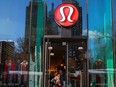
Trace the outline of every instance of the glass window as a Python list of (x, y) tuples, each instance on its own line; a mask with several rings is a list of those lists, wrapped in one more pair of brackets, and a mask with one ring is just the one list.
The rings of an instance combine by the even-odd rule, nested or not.
[[(6, 87), (10, 86), (14, 87), (18, 86), (29, 87), (54, 87), (58, 86), (75, 87), (115, 87), (116, 79), (115, 71), (116, 65), (115, 66), (116, 58), (115, 60), (116, 54), (116, 0), (0, 0), (0, 86)], [(57, 21), (55, 15), (60, 15)], [(72, 6), (64, 6), (64, 4), (69, 4)], [(59, 9), (57, 14), (55, 14), (57, 9)], [(69, 27), (68, 24), (73, 24)], [(63, 7), (57, 7), (62, 6)], [(65, 25), (62, 24), (65, 23)]]
[(112, 19), (112, 4), (111, 0), (102, 0), (104, 1), (97, 0), (91, 1), (93, 0), (88, 0), (88, 17), (89, 23), (88, 21), (89, 29), (89, 48), (88, 48), (90, 56), (89, 55), (90, 67), (89, 65), (90, 71), (89, 69), (90, 83), (88, 84), (99, 86), (112, 87), (110, 86), (114, 87), (114, 66), (113, 51), (112, 38), (113, 40), (112, 33)]

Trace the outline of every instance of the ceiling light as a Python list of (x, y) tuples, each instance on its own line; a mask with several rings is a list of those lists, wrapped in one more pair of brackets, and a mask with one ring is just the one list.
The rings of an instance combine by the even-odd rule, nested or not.
[(50, 56), (54, 56), (54, 53), (50, 53)]
[(52, 47), (48, 47), (49, 50), (52, 50), (54, 48)]
[(78, 50), (83, 50), (83, 47), (78, 47)]

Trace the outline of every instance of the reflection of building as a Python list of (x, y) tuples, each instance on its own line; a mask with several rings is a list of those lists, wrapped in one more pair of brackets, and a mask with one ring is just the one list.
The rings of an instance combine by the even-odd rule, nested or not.
[(46, 22), (47, 26), (46, 29), (45, 32), (46, 30), (46, 35), (58, 35), (58, 27), (54, 19), (54, 9), (55, 11), (54, 7), (54, 3), (52, 3), (51, 7), (52, 5), (51, 9), (48, 14), (47, 19), (47, 24)]
[(78, 36), (76, 35), (81, 36), (82, 34), (82, 7), (80, 7), (78, 2), (76, 0), (72, 2), (77, 8), (79, 12), (79, 18), (77, 22), (74, 26), (73, 28), (72, 26), (72, 36)]
[(26, 47), (24, 48), (27, 48), (26, 51), (27, 54), (31, 49), (32, 56), (34, 61), (35, 56), (34, 58), (35, 45), (36, 41), (35, 42), (36, 37), (35, 39), (36, 35), (37, 23), (37, 14), (38, 6), (38, 2), (36, 2), (36, 0), (32, 2), (31, 1), (28, 7), (27, 5), (26, 12), (26, 22), (25, 35), (25, 45)]
[[(39, 63), (37, 59), (37, 56), (34, 55), (36, 55), (35, 51), (36, 53), (35, 49), (36, 51), (35, 47), (38, 47), (35, 45), (40, 45), (35, 43), (37, 43), (37, 39), (41, 36), (39, 34), (37, 37), (37, 34), (43, 33), (39, 31), (39, 33), (38, 30), (39, 30), (38, 27), (41, 27), (41, 24), (38, 24), (41, 22), (38, 22), (38, 19), (42, 22), (41, 18), (44, 18), (42, 17), (43, 15), (39, 18), (38, 17), (38, 13), (40, 16), (39, 12), (41, 13), (42, 10), (40, 10), (44, 8), (39, 8), (44, 4), (40, 1), (39, 3), (38, 0), (31, 0), (29, 5), (27, 6), (26, 11), (26, 21), (25, 36), (25, 46), (26, 50), (25, 50), (27, 56), (28, 53), (28, 56), (25, 57), (28, 57), (24, 60), (27, 60), (29, 64), (29, 68), (27, 65), (27, 69), (31, 72), (31, 71), (34, 72), (38, 70), (39, 73), (40, 71), (38, 69), (39, 65), (37, 64)], [(28, 83), (29, 87), (33, 87), (38, 85), (37, 84), (38, 78), (36, 77), (35, 79), (35, 75), (31, 75), (30, 73)]]
[(62, 0), (63, 3), (67, 3), (73, 1), (71, 0)]
[[(69, 36), (70, 34), (70, 37), (77, 36), (81, 36), (82, 34), (82, 7), (80, 7), (78, 2), (75, 0), (62, 0), (62, 3), (73, 3), (71, 4), (76, 5), (74, 6), (78, 9), (79, 13), (79, 18), (75, 25), (70, 28), (69, 30), (72, 30), (68, 32), (67, 31), (67, 29), (63, 28), (62, 35), (62, 36), (65, 35)], [(67, 35), (66, 33), (66, 31), (68, 33)]]
[[(5, 61), (9, 59), (14, 60), (14, 42), (10, 41), (0, 41), (0, 67), (5, 64)], [(4, 68), (3, 66), (2, 68)]]
[(8, 59), (14, 59), (14, 42), (10, 41), (0, 41), (0, 63), (5, 63), (5, 60)]

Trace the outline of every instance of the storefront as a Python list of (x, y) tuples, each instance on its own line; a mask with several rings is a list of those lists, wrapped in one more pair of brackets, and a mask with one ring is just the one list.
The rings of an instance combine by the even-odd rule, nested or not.
[(51, 83), (50, 87), (51, 86), (55, 85), (55, 83), (53, 82), (49, 82), (48, 79), (51, 81), (54, 79), (56, 73), (59, 73), (59, 71), (62, 71), (64, 84), (63, 84), (64, 86), (69, 85), (67, 86), (72, 85), (74, 87), (78, 86), (83, 87), (85, 83), (86, 85), (87, 83), (87, 60), (86, 56), (87, 48), (87, 37), (83, 37), (83, 39), (81, 38), (58, 38), (54, 37), (56, 38), (45, 38), (45, 42), (44, 46), (45, 44), (44, 53), (45, 51), (44, 62), (45, 66), (44, 71), (45, 69), (44, 74), (44, 87), (48, 87), (47, 86), (46, 84), (50, 84)]
[[(13, 13), (7, 17), (6, 17), (5, 22), (1, 23), (5, 26), (10, 24), (11, 28), (16, 28), (17, 25), (20, 26), (24, 25), (22, 22), (24, 22), (21, 18), (25, 19), (25, 37), (23, 44), (23, 52), (22, 50), (18, 53), (14, 53), (11, 48), (6, 49), (1, 46), (0, 53), (0, 86), (23, 87), (54, 87), (58, 86), (71, 87), (115, 87), (116, 83), (116, 72), (115, 70), (116, 66), (115, 61), (116, 63), (116, 47), (115, 49), (116, 39), (116, 10), (115, 12), (116, 5), (113, 4), (116, 3), (116, 0), (26, 0), (19, 0), (24, 2), (19, 3), (14, 0), (12, 2), (7, 0), (8, 2), (3, 0), (5, 4), (7, 3), (9, 7), (5, 6), (7, 7), (8, 11), (3, 11), (3, 15), (9, 13)], [(15, 9), (12, 4), (16, 4), (16, 9), (11, 12), (8, 8)], [(24, 28), (17, 27), (17, 32)], [(14, 19), (20, 22), (12, 22)], [(13, 57), (10, 56), (11, 52), (13, 52)], [(16, 40), (15, 34), (12, 38)], [(15, 33), (11, 32), (12, 34), (11, 36)], [(6, 33), (7, 30), (3, 31)], [(10, 16), (12, 18), (7, 18)], [(22, 3), (24, 6), (23, 8)], [(21, 10), (21, 12), (18, 11)], [(20, 39), (19, 42), (20, 45)], [(25, 11), (24, 9), (25, 6)]]
[[(40, 84), (44, 86), (44, 87), (51, 86), (50, 73), (53, 72), (57, 72), (58, 66), (62, 66), (66, 67), (64, 72), (66, 76), (65, 79), (65, 85), (73, 87), (91, 87), (89, 86), (96, 87), (102, 87), (100, 86), (109, 87), (114, 87), (114, 68), (113, 45), (112, 25), (113, 27), (112, 18), (112, 4), (111, 0), (106, 1), (106, 0), (102, 1), (96, 0), (97, 1), (85, 0), (72, 0), (52, 1), (46, 1), (48, 0), (40, 2), (38, 8), (42, 10), (38, 12), (38, 31), (37, 33), (38, 37), (37, 37), (40, 42), (37, 41), (37, 47), (43, 46), (41, 47), (44, 49), (41, 49), (42, 55), (38, 55), (38, 58), (42, 58), (43, 62), (39, 63), (41, 67), (38, 68), (43, 72), (43, 79), (42, 77), (43, 84)], [(77, 22), (72, 26), (61, 26), (57, 21), (55, 17), (55, 12), (59, 7), (62, 3), (67, 3), (73, 5), (78, 9), (78, 13), (79, 13)], [(45, 33), (40, 33), (40, 30)], [(62, 8), (65, 13), (64, 9), (66, 7)], [(39, 49), (40, 52), (40, 49), (41, 48), (37, 48), (37, 50)], [(69, 74), (73, 73), (73, 75), (69, 75)], [(51, 49), (47, 48), (51, 47)]]

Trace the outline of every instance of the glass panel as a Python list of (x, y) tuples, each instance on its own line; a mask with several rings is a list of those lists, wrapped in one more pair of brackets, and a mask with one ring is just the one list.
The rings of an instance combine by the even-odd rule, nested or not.
[[(30, 87), (50, 87), (50, 85), (54, 86), (51, 82), (52, 78), (54, 78), (57, 73), (63, 74), (63, 79), (60, 85), (64, 85), (67, 87), (91, 87), (89, 86), (96, 87), (115, 87), (114, 84), (116, 77), (114, 79), (114, 70), (116, 67), (115, 60), (116, 54), (116, 0), (0, 0), (0, 86), (6, 87), (10, 86), (14, 87), (19, 86), (19, 87), (23, 86)], [(65, 27), (58, 25), (54, 19), (54, 12), (58, 5), (63, 3), (70, 3), (74, 5), (78, 9), (79, 13), (79, 18), (75, 25), (69, 27)], [(53, 50), (48, 49), (49, 46), (53, 47)], [(54, 37), (54, 40), (50, 39)], [(68, 21), (70, 18), (67, 17)], [(89, 70), (88, 68), (89, 65)]]
[(106, 87), (114, 87), (114, 73), (113, 54), (112, 39), (112, 13), (111, 0), (88, 0), (88, 17), (89, 23), (88, 21), (89, 27), (89, 56), (90, 66), (89, 72), (90, 78), (90, 82), (89, 84), (94, 87), (94, 86), (101, 87), (99, 86)]
[(28, 67), (29, 67), (28, 64), (29, 64), (27, 56), (23, 56), (26, 55), (25, 50), (27, 47), (25, 49), (24, 45), (25, 41), (24, 42), (25, 24), (27, 15), (26, 14), (26, 8), (29, 4), (29, 0), (18, 0), (20, 1), (14, 0), (1, 0), (0, 3), (0, 87), (14, 87), (23, 85), (24, 86), (28, 86)]
[(68, 86), (71, 87), (83, 87), (87, 86), (87, 63), (86, 56), (87, 46), (87, 42), (85, 41), (80, 42), (82, 41), (79, 42), (79, 41), (76, 43), (73, 42), (68, 44), (68, 61), (67, 65), (68, 69)]

